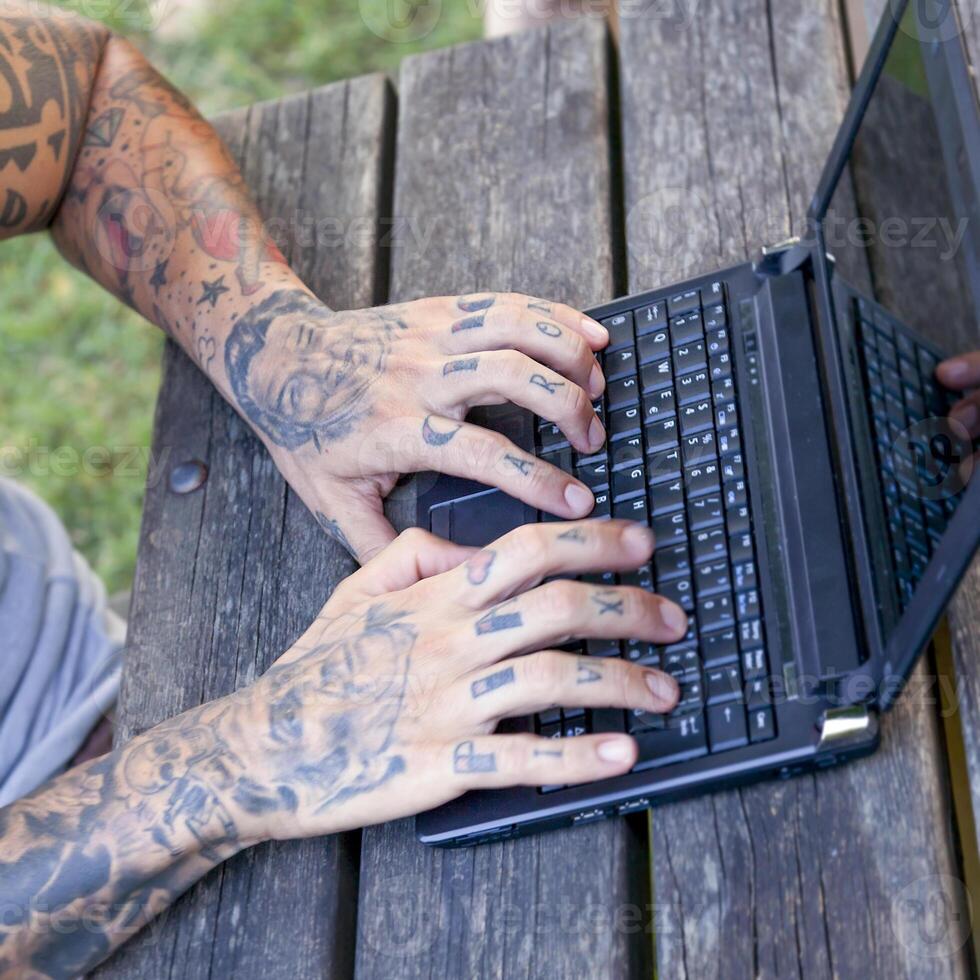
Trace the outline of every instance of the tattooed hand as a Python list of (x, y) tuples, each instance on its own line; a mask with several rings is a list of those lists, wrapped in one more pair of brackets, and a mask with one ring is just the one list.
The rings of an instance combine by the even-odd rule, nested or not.
[(511, 402), (559, 424), (577, 450), (589, 453), (603, 444), (606, 434), (591, 405), (605, 385), (594, 354), (609, 338), (602, 326), (568, 307), (514, 294), (483, 294), (429, 299), (371, 310), (331, 313), (303, 290), (280, 289), (237, 319), (225, 345), (225, 372), (233, 401), (263, 438), (283, 472), (324, 526), (364, 561), (395, 537), (381, 504), (401, 473), (430, 470), (466, 477), (498, 487), (528, 503), (562, 517), (585, 517), (595, 503), (589, 490), (571, 477), (519, 449), (503, 436), (463, 421), (469, 407)]
[(0, 893), (14, 914), (0, 928), (0, 975), (76, 975), (91, 968), (216, 864), (255, 842), (330, 833), (420, 812), (475, 788), (575, 783), (626, 773), (635, 761), (635, 742), (625, 734), (590, 735), (555, 741), (527, 734), (492, 734), (500, 718), (526, 715), (555, 705), (670, 710), (678, 696), (677, 684), (664, 673), (618, 659), (573, 655), (552, 648), (577, 637), (634, 637), (660, 644), (676, 642), (687, 630), (687, 616), (678, 606), (635, 587), (605, 588), (553, 576), (635, 568), (649, 559), (654, 542), (649, 529), (620, 520), (522, 526), (481, 551), (455, 545), (418, 530), (410, 531), (339, 586), (309, 631), (254, 685), (163, 723), (110, 755), (70, 772), (0, 813)]

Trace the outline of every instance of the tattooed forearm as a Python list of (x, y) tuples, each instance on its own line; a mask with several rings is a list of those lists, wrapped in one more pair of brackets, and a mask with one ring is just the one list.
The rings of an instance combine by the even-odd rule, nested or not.
[(471, 696), (475, 699), (506, 685), (513, 683), (515, 679), (514, 667), (507, 667), (485, 677), (477, 679), (471, 683)]
[[(71, 771), (0, 812), (0, 893), (9, 912), (0, 928), (0, 974), (63, 977), (86, 973), (215, 865), (269, 834), (267, 818), (297, 819), (291, 837), (312, 819), (380, 786), (406, 769), (394, 730), (402, 712), (415, 629), (406, 616), (377, 605), (337, 628), (334, 640), (296, 648), (298, 656), (273, 668), (251, 688), (188, 712), (145, 733), (112, 754)], [(369, 667), (375, 683), (368, 697), (363, 684)]]

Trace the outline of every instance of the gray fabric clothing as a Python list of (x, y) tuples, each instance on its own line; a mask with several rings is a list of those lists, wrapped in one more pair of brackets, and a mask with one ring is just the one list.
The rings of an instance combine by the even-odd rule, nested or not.
[(98, 721), (115, 703), (120, 680), (123, 623), (107, 608), (104, 588), (85, 561), (73, 549), (67, 533), (50, 508), (25, 488), (0, 477), (0, 807), (19, 798), (64, 769)]

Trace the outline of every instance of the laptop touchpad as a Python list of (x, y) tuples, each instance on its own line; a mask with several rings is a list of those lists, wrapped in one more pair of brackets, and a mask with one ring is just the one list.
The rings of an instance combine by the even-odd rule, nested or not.
[(455, 501), (452, 506), (452, 540), (466, 546), (483, 547), (507, 532), (533, 519), (533, 513), (521, 502), (498, 491)]

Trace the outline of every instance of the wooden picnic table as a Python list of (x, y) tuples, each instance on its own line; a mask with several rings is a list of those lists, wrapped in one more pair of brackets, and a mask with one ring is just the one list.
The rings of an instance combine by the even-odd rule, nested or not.
[[(623, 10), (616, 46), (601, 21), (587, 20), (407, 58), (394, 85), (376, 74), (230, 113), (219, 124), (265, 214), (285, 233), (284, 253), (302, 278), (333, 308), (360, 307), (442, 293), (514, 289), (585, 306), (744, 260), (798, 228), (849, 93), (848, 62), (837, 0), (704, 0)], [(819, 775), (722, 792), (606, 823), (457, 851), (432, 850), (416, 843), (411, 819), (328, 838), (257, 846), (215, 870), (97, 972), (103, 977), (330, 978), (625, 977), (674, 977), (816, 976), (963, 977), (973, 970), (966, 898), (978, 843), (965, 806), (955, 818), (951, 788), (962, 768), (980, 792), (980, 566), (975, 565), (949, 615), (952, 658), (965, 695), (948, 725), (932, 698), (907, 698), (884, 720), (882, 749), (872, 757)], [(254, 680), (302, 632), (352, 563), (287, 488), (261, 445), (185, 356), (168, 343), (152, 448), (164, 476), (147, 490), (116, 741)], [(170, 467), (197, 458), (211, 471), (202, 491), (180, 496), (167, 487)], [(410, 488), (392, 506), (401, 524), (412, 519)], [(931, 657), (919, 667), (920, 680), (936, 671)], [(980, 35), (970, 34), (971, 52), (980, 55)]]

